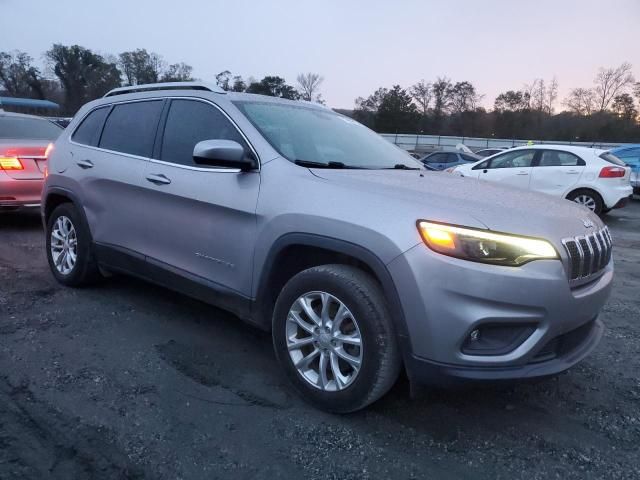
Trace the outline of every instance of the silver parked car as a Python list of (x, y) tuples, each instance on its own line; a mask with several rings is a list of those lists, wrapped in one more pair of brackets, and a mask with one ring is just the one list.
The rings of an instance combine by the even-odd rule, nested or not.
[(48, 258), (54, 277), (64, 285), (81, 286), (110, 271), (132, 274), (222, 307), (257, 326), (272, 331), (275, 353), (287, 377), (306, 400), (330, 412), (349, 412), (365, 407), (388, 391), (403, 368), (413, 383), (505, 379), (552, 375), (573, 366), (595, 348), (604, 328), (597, 317), (609, 294), (613, 275), (611, 236), (599, 218), (584, 207), (544, 195), (428, 172), (414, 159), (362, 125), (319, 105), (227, 91), (197, 83), (128, 87), (115, 90), (83, 107), (56, 143), (44, 192), (42, 209)]
[(46, 169), (48, 148), (55, 141), (62, 131), (61, 127), (46, 119), (29, 115), (6, 112), (0, 110), (0, 212), (4, 210), (28, 207), (39, 207)]

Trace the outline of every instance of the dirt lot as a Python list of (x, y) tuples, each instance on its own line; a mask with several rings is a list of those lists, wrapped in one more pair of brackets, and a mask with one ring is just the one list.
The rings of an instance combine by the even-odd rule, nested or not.
[(599, 347), (586, 361), (559, 377), (534, 382), (451, 391), (432, 391), (417, 400), (409, 400), (407, 381), (400, 381), (389, 395), (366, 411), (348, 416), (333, 416), (313, 410), (291, 393), (274, 360), (269, 337), (243, 324), (229, 314), (165, 290), (123, 277), (114, 277), (98, 287), (80, 290), (65, 289), (54, 282), (44, 258), (42, 230), (37, 215), (0, 215), (0, 479), (164, 478), (169, 479), (216, 478), (252, 479), (299, 478), (345, 479), (366, 478), (527, 478), (640, 478), (640, 202), (635, 201), (630, 207), (610, 214), (607, 219), (614, 236), (616, 269), (615, 290), (602, 315), (608, 329)]

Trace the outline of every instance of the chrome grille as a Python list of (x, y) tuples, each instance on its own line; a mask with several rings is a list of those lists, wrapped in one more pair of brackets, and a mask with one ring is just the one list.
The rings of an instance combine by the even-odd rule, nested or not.
[(563, 239), (562, 242), (568, 255), (569, 261), (569, 276), (570, 280), (578, 280), (587, 278), (598, 273), (606, 267), (611, 259), (612, 249), (612, 240), (607, 226), (601, 230), (585, 236), (581, 236)]

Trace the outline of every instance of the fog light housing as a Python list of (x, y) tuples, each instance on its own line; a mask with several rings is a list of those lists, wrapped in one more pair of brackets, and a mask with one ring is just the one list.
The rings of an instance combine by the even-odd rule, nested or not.
[(501, 324), (484, 324), (473, 328), (466, 337), (461, 349), (462, 353), (469, 355), (504, 355), (509, 353), (521, 345), (536, 329), (536, 324)]

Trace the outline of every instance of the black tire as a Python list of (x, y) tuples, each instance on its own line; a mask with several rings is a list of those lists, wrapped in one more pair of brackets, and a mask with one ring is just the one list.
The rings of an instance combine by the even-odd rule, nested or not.
[[(276, 355), (287, 376), (303, 398), (317, 408), (334, 413), (349, 413), (363, 408), (382, 397), (393, 385), (397, 379), (401, 365), (401, 361), (392, 321), (385, 303), (383, 292), (378, 284), (370, 275), (355, 267), (335, 264), (313, 267), (298, 274), (289, 280), (280, 293), (275, 306), (273, 318), (273, 341)], [(306, 293), (315, 291), (327, 292), (337, 298), (349, 309), (357, 323), (362, 339), (362, 363), (359, 371), (351, 383), (346, 388), (336, 391), (325, 391), (315, 387), (305, 380), (295, 367), (287, 349), (286, 327), (289, 311), (298, 298)]]
[(604, 207), (604, 203), (601, 196), (597, 192), (593, 190), (587, 189), (579, 189), (570, 193), (567, 197), (567, 199), (575, 202), (577, 198), (583, 196), (591, 198), (595, 204), (594, 212), (598, 215), (603, 214)]
[[(92, 246), (91, 237), (85, 223), (74, 205), (70, 203), (63, 203), (55, 208), (51, 214), (47, 222), (46, 239), (46, 252), (49, 265), (53, 275), (59, 283), (67, 286), (78, 287), (89, 285), (96, 282), (101, 276), (92, 251)], [(68, 218), (71, 222), (76, 233), (77, 243), (77, 254), (75, 263), (69, 272), (65, 274), (59, 271), (55, 265), (51, 249), (52, 233), (53, 228), (57, 221), (62, 216)]]

